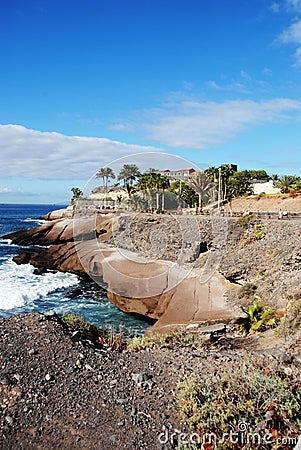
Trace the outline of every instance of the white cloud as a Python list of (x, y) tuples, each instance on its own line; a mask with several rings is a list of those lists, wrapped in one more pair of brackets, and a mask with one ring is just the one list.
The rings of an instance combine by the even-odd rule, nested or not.
[(275, 2), (270, 6), (271, 11), (276, 14), (280, 11), (280, 4)]
[(295, 66), (300, 66), (301, 68), (301, 47), (299, 47), (298, 49), (297, 47), (295, 54), (294, 53), (295, 61)]
[(25, 192), (22, 188), (18, 187), (9, 187), (5, 185), (1, 185), (3, 186), (0, 186), (0, 195), (11, 196), (15, 196), (15, 195), (19, 196), (30, 195), (38, 195), (33, 193)]
[(220, 86), (213, 80), (209, 80), (206, 84), (209, 88), (218, 90), (222, 89), (221, 86)]
[(110, 125), (109, 124), (108, 129), (112, 130), (121, 131), (131, 131), (132, 129), (132, 125), (128, 123), (114, 123)]
[(0, 194), (8, 194), (14, 192), (14, 191), (6, 186), (0, 186)]
[[(287, 29), (282, 32), (278, 39), (279, 42), (286, 44), (295, 44), (298, 46), (297, 47), (293, 56), (294, 56), (295, 62), (294, 66), (300, 66), (301, 64), (301, 20), (300, 20), (291, 24)], [(301, 11), (301, 0), (298, 4), (300, 5), (300, 13)]]
[(287, 3), (288, 7), (298, 11), (301, 11), (301, 0), (287, 0)]
[(301, 0), (287, 0), (287, 4), (290, 10), (294, 12), (299, 17), (297, 21), (295, 16), (294, 18), (294, 22), (281, 33), (275, 41), (284, 44), (292, 44), (296, 45), (296, 49), (294, 55), (295, 62), (294, 66), (300, 66), (301, 64), (300, 58), (301, 50), (301, 22), (300, 18), (301, 10)]
[(296, 22), (295, 22), (289, 26), (286, 30), (283, 31), (279, 37), (279, 40), (284, 43), (292, 43), (301, 44), (301, 20), (300, 20)]
[(219, 103), (215, 102), (205, 102), (205, 103), (194, 101), (180, 103), (172, 109), (154, 110), (152, 124), (145, 125), (150, 138), (170, 147), (204, 149), (214, 145), (222, 144), (239, 133), (243, 132), (253, 126), (288, 120), (293, 118), (293, 114), (297, 113), (301, 117), (301, 101), (298, 101), (282, 98), (272, 100), (263, 102), (257, 102), (249, 100), (243, 100), (227, 101)]
[(15, 176), (20, 177), (28, 177), (46, 179), (83, 179), (92, 176), (99, 167), (109, 164), (113, 160), (128, 155), (142, 152), (159, 151), (157, 148), (128, 144), (103, 138), (98, 138), (74, 136), (68, 136), (53, 132), (42, 132), (26, 128), (19, 125), (0, 125), (0, 177), (7, 177)]

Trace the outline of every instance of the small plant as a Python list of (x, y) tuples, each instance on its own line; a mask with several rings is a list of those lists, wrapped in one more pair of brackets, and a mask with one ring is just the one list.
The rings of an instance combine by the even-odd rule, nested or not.
[(247, 334), (251, 331), (262, 331), (265, 329), (274, 325), (276, 320), (275, 314), (275, 310), (270, 308), (266, 308), (264, 305), (259, 302), (256, 302), (247, 309), (241, 306), (242, 311), (245, 313), (245, 317), (238, 318), (235, 322), (240, 327), (241, 331)]
[(116, 350), (120, 350), (124, 349), (126, 345), (123, 341), (123, 337), (120, 333), (116, 333), (112, 330), (107, 329), (103, 329), (102, 327), (94, 325), (84, 319), (83, 315), (70, 313), (62, 315), (62, 320), (71, 332), (79, 331), (81, 339), (85, 340), (89, 340), (98, 346), (104, 347)]
[[(301, 409), (300, 385), (291, 386), (274, 371), (264, 372), (255, 361), (248, 359), (240, 367), (229, 370), (221, 368), (217, 374), (204, 379), (197, 376), (190, 376), (178, 384), (176, 393), (177, 409), (183, 419), (189, 423), (191, 430), (196, 430), (200, 437), (200, 443), (207, 434), (214, 434), (217, 438), (214, 448), (220, 450), (229, 450), (252, 447), (243, 447), (244, 442), (222, 440), (221, 436), (229, 436), (229, 432), (236, 433), (239, 438), (240, 424), (247, 425), (247, 433), (264, 433), (268, 429), (277, 436), (297, 436), (297, 431), (301, 424)], [(272, 447), (269, 446), (259, 446), (263, 449)]]
[(269, 274), (265, 271), (267, 270), (263, 270), (258, 272), (258, 276), (263, 277), (265, 278), (269, 276)]
[(264, 230), (264, 224), (259, 224), (257, 225), (256, 225), (249, 235), (244, 240), (242, 244), (243, 247), (250, 244), (254, 242), (262, 239), (265, 237), (266, 233)]
[(249, 215), (244, 215), (241, 217), (237, 219), (236, 224), (244, 228), (249, 228), (254, 222), (258, 218), (253, 214), (247, 214)]
[(189, 331), (184, 327), (179, 327), (165, 334), (156, 334), (149, 337), (145, 336), (133, 338), (127, 345), (127, 349), (130, 351), (139, 351), (154, 347), (163, 347), (167, 348), (184, 347), (197, 347), (203, 345), (205, 342), (205, 337), (197, 332), (193, 332)]

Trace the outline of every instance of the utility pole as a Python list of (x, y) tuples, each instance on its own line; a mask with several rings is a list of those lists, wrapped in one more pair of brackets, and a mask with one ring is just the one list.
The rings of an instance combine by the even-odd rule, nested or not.
[(222, 188), (221, 183), (222, 185), (221, 180), (221, 167), (219, 167), (218, 186), (218, 214), (220, 217), (221, 213), (221, 186)]

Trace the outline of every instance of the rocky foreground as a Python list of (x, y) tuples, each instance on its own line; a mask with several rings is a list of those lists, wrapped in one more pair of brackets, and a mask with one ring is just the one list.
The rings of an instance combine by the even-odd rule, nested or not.
[[(4, 450), (26, 449), (105, 450), (175, 449), (180, 441), (189, 435), (189, 429), (178, 414), (176, 395), (178, 381), (194, 374), (210, 380), (222, 369), (232, 370), (240, 366), (246, 358), (253, 354), (259, 359), (263, 371), (276, 369), (280, 378), (293, 382), (300, 380), (301, 358), (301, 346), (300, 333), (287, 340), (280, 339), (268, 333), (263, 337), (254, 336), (242, 338), (230, 329), (219, 327), (216, 332), (212, 328), (198, 329), (204, 337), (199, 344), (173, 348), (156, 347), (140, 352), (119, 351), (96, 347), (92, 342), (81, 338), (80, 333), (70, 333), (56, 315), (42, 315), (37, 313), (12, 317), (0, 320), (0, 399), (1, 417), (0, 448)], [(263, 412), (263, 419), (268, 421), (268, 413)], [(294, 444), (280, 448), (295, 448)], [(275, 448), (270, 445), (259, 448)]]

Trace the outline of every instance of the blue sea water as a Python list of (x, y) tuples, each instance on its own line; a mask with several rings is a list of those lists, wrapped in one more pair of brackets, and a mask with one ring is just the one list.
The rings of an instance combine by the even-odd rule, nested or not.
[[(23, 313), (54, 311), (58, 314), (71, 313), (83, 314), (86, 320), (98, 325), (122, 330), (131, 334), (142, 334), (150, 326), (148, 322), (137, 316), (123, 313), (108, 301), (105, 292), (91, 280), (84, 280), (76, 275), (58, 272), (39, 275), (33, 275), (34, 268), (30, 264), (20, 265), (15, 264), (12, 259), (17, 253), (19, 246), (13, 245), (8, 240), (0, 239), (0, 317)], [(38, 226), (43, 222), (37, 219), (49, 211), (65, 207), (56, 205), (34, 205), (0, 204), (0, 236), (19, 230)], [(80, 289), (82, 294), (71, 300), (68, 296), (73, 289)]]

